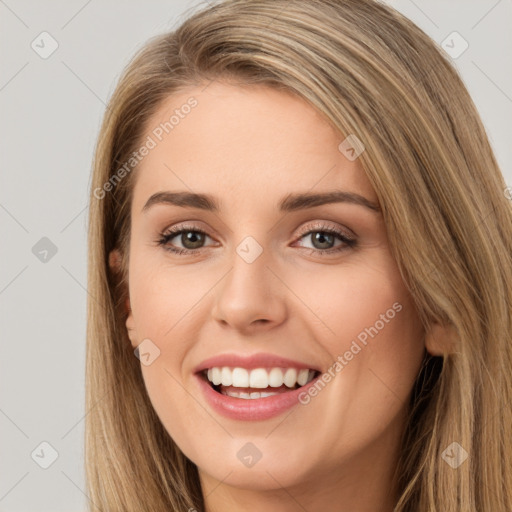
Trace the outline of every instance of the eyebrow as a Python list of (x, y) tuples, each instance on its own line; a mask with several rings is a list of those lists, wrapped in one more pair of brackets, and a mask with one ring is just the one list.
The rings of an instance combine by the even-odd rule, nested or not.
[[(339, 203), (349, 203), (365, 207), (375, 213), (381, 213), (380, 206), (361, 195), (352, 192), (337, 190), (328, 192), (312, 194), (313, 193), (301, 193), (289, 194), (282, 199), (279, 204), (279, 211), (284, 212), (292, 212), (326, 204)], [(142, 209), (143, 213), (153, 206), (159, 204), (167, 204), (182, 207), (187, 207), (196, 208), (208, 211), (216, 212), (220, 212), (220, 206), (216, 198), (208, 194), (185, 192), (170, 192), (166, 191), (156, 193), (151, 196)]]

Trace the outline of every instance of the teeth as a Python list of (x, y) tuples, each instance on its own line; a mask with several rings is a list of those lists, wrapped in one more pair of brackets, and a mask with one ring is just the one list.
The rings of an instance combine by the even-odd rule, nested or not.
[(222, 382), (222, 378), (221, 369), (219, 368), (214, 367), (213, 369), (212, 367), (212, 381), (214, 385), (217, 385), (221, 383)]
[[(270, 387), (276, 388), (285, 385), (289, 388), (293, 388), (297, 385), (302, 386), (309, 382), (314, 378), (315, 370), (288, 368), (259, 368), (251, 370), (238, 367), (233, 368), (227, 367), (215, 367), (207, 370), (206, 374), (209, 381), (216, 385), (231, 386), (239, 388), (247, 388), (264, 389)], [(239, 398), (251, 398), (248, 393), (241, 393)], [(260, 394), (262, 398), (263, 393)], [(241, 396), (246, 394), (248, 396)], [(251, 394), (257, 394), (256, 392)]]
[(255, 399), (264, 398), (275, 395), (280, 394), (277, 392), (250, 392), (252, 393), (233, 391), (235, 390), (231, 390), (226, 392), (223, 391), (223, 394), (231, 397), (247, 399)]
[(279, 368), (272, 368), (269, 374), (269, 386), (272, 387), (278, 387), (282, 386), (284, 382), (283, 379), (283, 374), (281, 369)]
[(301, 386), (305, 385), (308, 381), (309, 375), (309, 370), (305, 369), (301, 369), (298, 373), (297, 379), (297, 383)]
[(268, 384), (269, 379), (268, 375), (265, 369), (259, 368), (260, 369), (255, 369), (250, 372), (249, 381), (249, 387), (256, 388), (264, 388), (268, 387), (269, 383)]
[(223, 385), (228, 386), (232, 385), (232, 373), (229, 368), (225, 367), (223, 367), (221, 373), (221, 381)]
[[(232, 386), (237, 387), (242, 387), (244, 388), (249, 387), (249, 373), (246, 369), (242, 368), (234, 368), (232, 372)], [(226, 370), (230, 370), (227, 367)]]
[(284, 376), (284, 382), (287, 387), (294, 387), (297, 382), (297, 372), (298, 371), (293, 368), (288, 368), (285, 373)]

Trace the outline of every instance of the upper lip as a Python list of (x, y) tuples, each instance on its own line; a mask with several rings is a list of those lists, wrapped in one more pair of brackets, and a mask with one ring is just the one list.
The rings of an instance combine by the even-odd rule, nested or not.
[(214, 367), (237, 367), (249, 369), (262, 368), (271, 368), (278, 367), (285, 368), (308, 369), (320, 371), (318, 368), (310, 363), (306, 363), (294, 360), (273, 354), (261, 353), (248, 356), (233, 354), (222, 354), (206, 359), (197, 366), (194, 371), (198, 373)]

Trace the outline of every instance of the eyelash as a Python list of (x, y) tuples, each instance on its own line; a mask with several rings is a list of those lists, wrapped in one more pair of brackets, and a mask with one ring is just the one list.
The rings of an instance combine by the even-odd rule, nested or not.
[[(310, 252), (308, 253), (322, 256), (340, 252), (352, 248), (356, 246), (357, 240), (347, 237), (343, 232), (321, 223), (310, 227), (308, 231), (301, 233), (299, 239), (314, 233), (326, 233), (330, 235), (334, 235), (345, 244), (338, 247), (323, 250), (319, 249), (304, 248)], [(164, 249), (178, 255), (200, 254), (205, 247), (194, 249), (175, 248), (169, 245), (169, 241), (181, 234), (185, 232), (190, 232), (199, 233), (208, 236), (206, 232), (194, 226), (180, 225), (160, 234), (160, 238), (157, 240), (157, 244), (164, 247)]]

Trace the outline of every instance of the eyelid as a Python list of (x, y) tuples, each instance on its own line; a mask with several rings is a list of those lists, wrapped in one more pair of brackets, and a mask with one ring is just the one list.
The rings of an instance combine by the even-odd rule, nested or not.
[(218, 235), (216, 231), (209, 227), (203, 227), (203, 223), (195, 220), (187, 221), (180, 222), (170, 225), (159, 232), (160, 236), (167, 236), (174, 233), (178, 234), (182, 231), (190, 231), (199, 232), (204, 234), (210, 238), (214, 238), (222, 240), (222, 236)]
[[(300, 230), (293, 243), (295, 243), (311, 233), (318, 232), (326, 232), (338, 238), (342, 243), (342, 247), (325, 249), (318, 249), (303, 247), (303, 249), (315, 254), (323, 256), (331, 255), (346, 249), (355, 247), (357, 243), (357, 237), (352, 230), (345, 227), (339, 227), (339, 225), (331, 221), (314, 221), (313, 223), (305, 224)], [(198, 255), (212, 245), (206, 246), (195, 249), (189, 249), (177, 247), (166, 246), (169, 241), (182, 233), (187, 231), (200, 233), (211, 239), (213, 239), (208, 232), (197, 225), (191, 224), (195, 221), (187, 221), (173, 225), (160, 233), (160, 239), (156, 241), (171, 253)]]
[(168, 228), (162, 231), (160, 236), (164, 237), (168, 237), (172, 235), (172, 239), (183, 232), (187, 232), (187, 231), (200, 233), (213, 240), (213, 238), (206, 229), (201, 228), (197, 225), (189, 224), (186, 222), (182, 223), (179, 223)]
[[(299, 230), (299, 236), (306, 234), (310, 231), (315, 229), (322, 230), (320, 229), (331, 228), (337, 231), (341, 231), (349, 238), (356, 238), (357, 236), (353, 231), (332, 221), (324, 220), (319, 221), (317, 220), (303, 225)], [(193, 224), (200, 221), (191, 220), (193, 221), (185, 221), (165, 227), (160, 233), (164, 236), (173, 232), (184, 230), (187, 230), (201, 232), (211, 237), (206, 228), (203, 229), (200, 224)], [(218, 235), (215, 233), (216, 238), (223, 238)]]
[(301, 236), (315, 230), (322, 231), (320, 230), (330, 229), (341, 232), (348, 238), (355, 239), (356, 235), (353, 231), (345, 227), (331, 221), (315, 221), (311, 224), (305, 224), (304, 227), (300, 229), (299, 234)]

